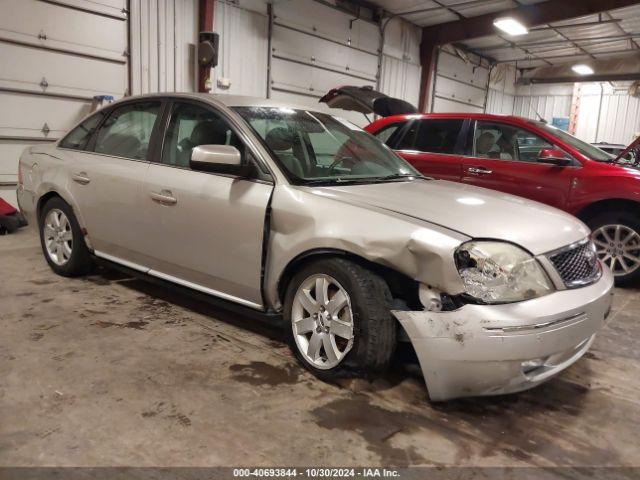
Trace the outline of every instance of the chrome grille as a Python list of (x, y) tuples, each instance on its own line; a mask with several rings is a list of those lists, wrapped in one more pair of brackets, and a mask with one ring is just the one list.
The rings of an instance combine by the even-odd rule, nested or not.
[(573, 288), (589, 284), (595, 282), (599, 277), (601, 271), (592, 241), (584, 241), (551, 254), (547, 256), (563, 281), (568, 288)]

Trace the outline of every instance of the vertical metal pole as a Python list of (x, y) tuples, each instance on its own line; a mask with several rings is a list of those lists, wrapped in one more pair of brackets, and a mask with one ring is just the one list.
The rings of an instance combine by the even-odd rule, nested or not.
[[(199, 32), (213, 31), (214, 25), (214, 6), (215, 0), (199, 0), (199, 16), (198, 20)], [(206, 87), (205, 89), (206, 82), (210, 74), (210, 69), (203, 67), (198, 68), (199, 73), (198, 78), (198, 92), (207, 92)], [(197, 57), (197, 44), (196, 46), (196, 59)]]
[(604, 87), (602, 82), (600, 82), (601, 95), (600, 96), (598, 112), (596, 127), (595, 136), (594, 142), (598, 142), (599, 126), (600, 128), (601, 118), (601, 113), (603, 101), (604, 91)]
[(274, 16), (273, 13), (273, 6), (272, 2), (267, 4), (268, 22), (268, 41), (267, 64), (267, 80), (266, 97), (271, 99), (272, 70), (272, 47), (273, 25)]

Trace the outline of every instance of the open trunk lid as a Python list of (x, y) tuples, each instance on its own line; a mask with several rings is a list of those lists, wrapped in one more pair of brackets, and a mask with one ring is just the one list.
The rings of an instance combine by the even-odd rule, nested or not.
[(373, 113), (380, 116), (385, 117), (394, 115), (418, 113), (418, 110), (411, 104), (403, 100), (387, 96), (386, 94), (376, 91), (370, 86), (356, 87), (358, 86), (343, 86), (331, 90), (318, 101), (322, 103), (326, 103), (330, 108), (339, 108), (344, 110), (355, 111), (365, 114)]
[(638, 137), (628, 146), (617, 155), (611, 162), (614, 163), (618, 163), (624, 161), (624, 157), (631, 153), (633, 154), (633, 159), (635, 164), (638, 164), (640, 159), (640, 137)]

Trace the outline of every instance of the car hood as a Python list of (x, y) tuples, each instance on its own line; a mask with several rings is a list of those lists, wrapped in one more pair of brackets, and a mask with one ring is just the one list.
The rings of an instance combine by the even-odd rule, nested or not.
[(370, 206), (434, 224), (456, 231), (472, 238), (482, 238), (504, 240), (520, 245), (535, 255), (545, 253), (584, 239), (589, 233), (588, 228), (576, 218), (557, 209), (519, 197), (490, 190), (446, 181), (417, 179), (412, 181), (323, 187), (313, 188), (314, 193), (331, 197), (343, 202), (365, 206)]

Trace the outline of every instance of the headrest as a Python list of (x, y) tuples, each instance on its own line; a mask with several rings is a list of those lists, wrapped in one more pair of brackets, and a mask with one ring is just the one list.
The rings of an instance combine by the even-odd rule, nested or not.
[(278, 151), (282, 151), (291, 149), (293, 145), (293, 133), (290, 129), (283, 127), (278, 127), (269, 131), (266, 136), (265, 141), (269, 147), (273, 150)]
[(190, 140), (193, 145), (222, 145), (226, 144), (228, 127), (223, 123), (216, 120), (207, 120), (198, 123), (191, 133)]

